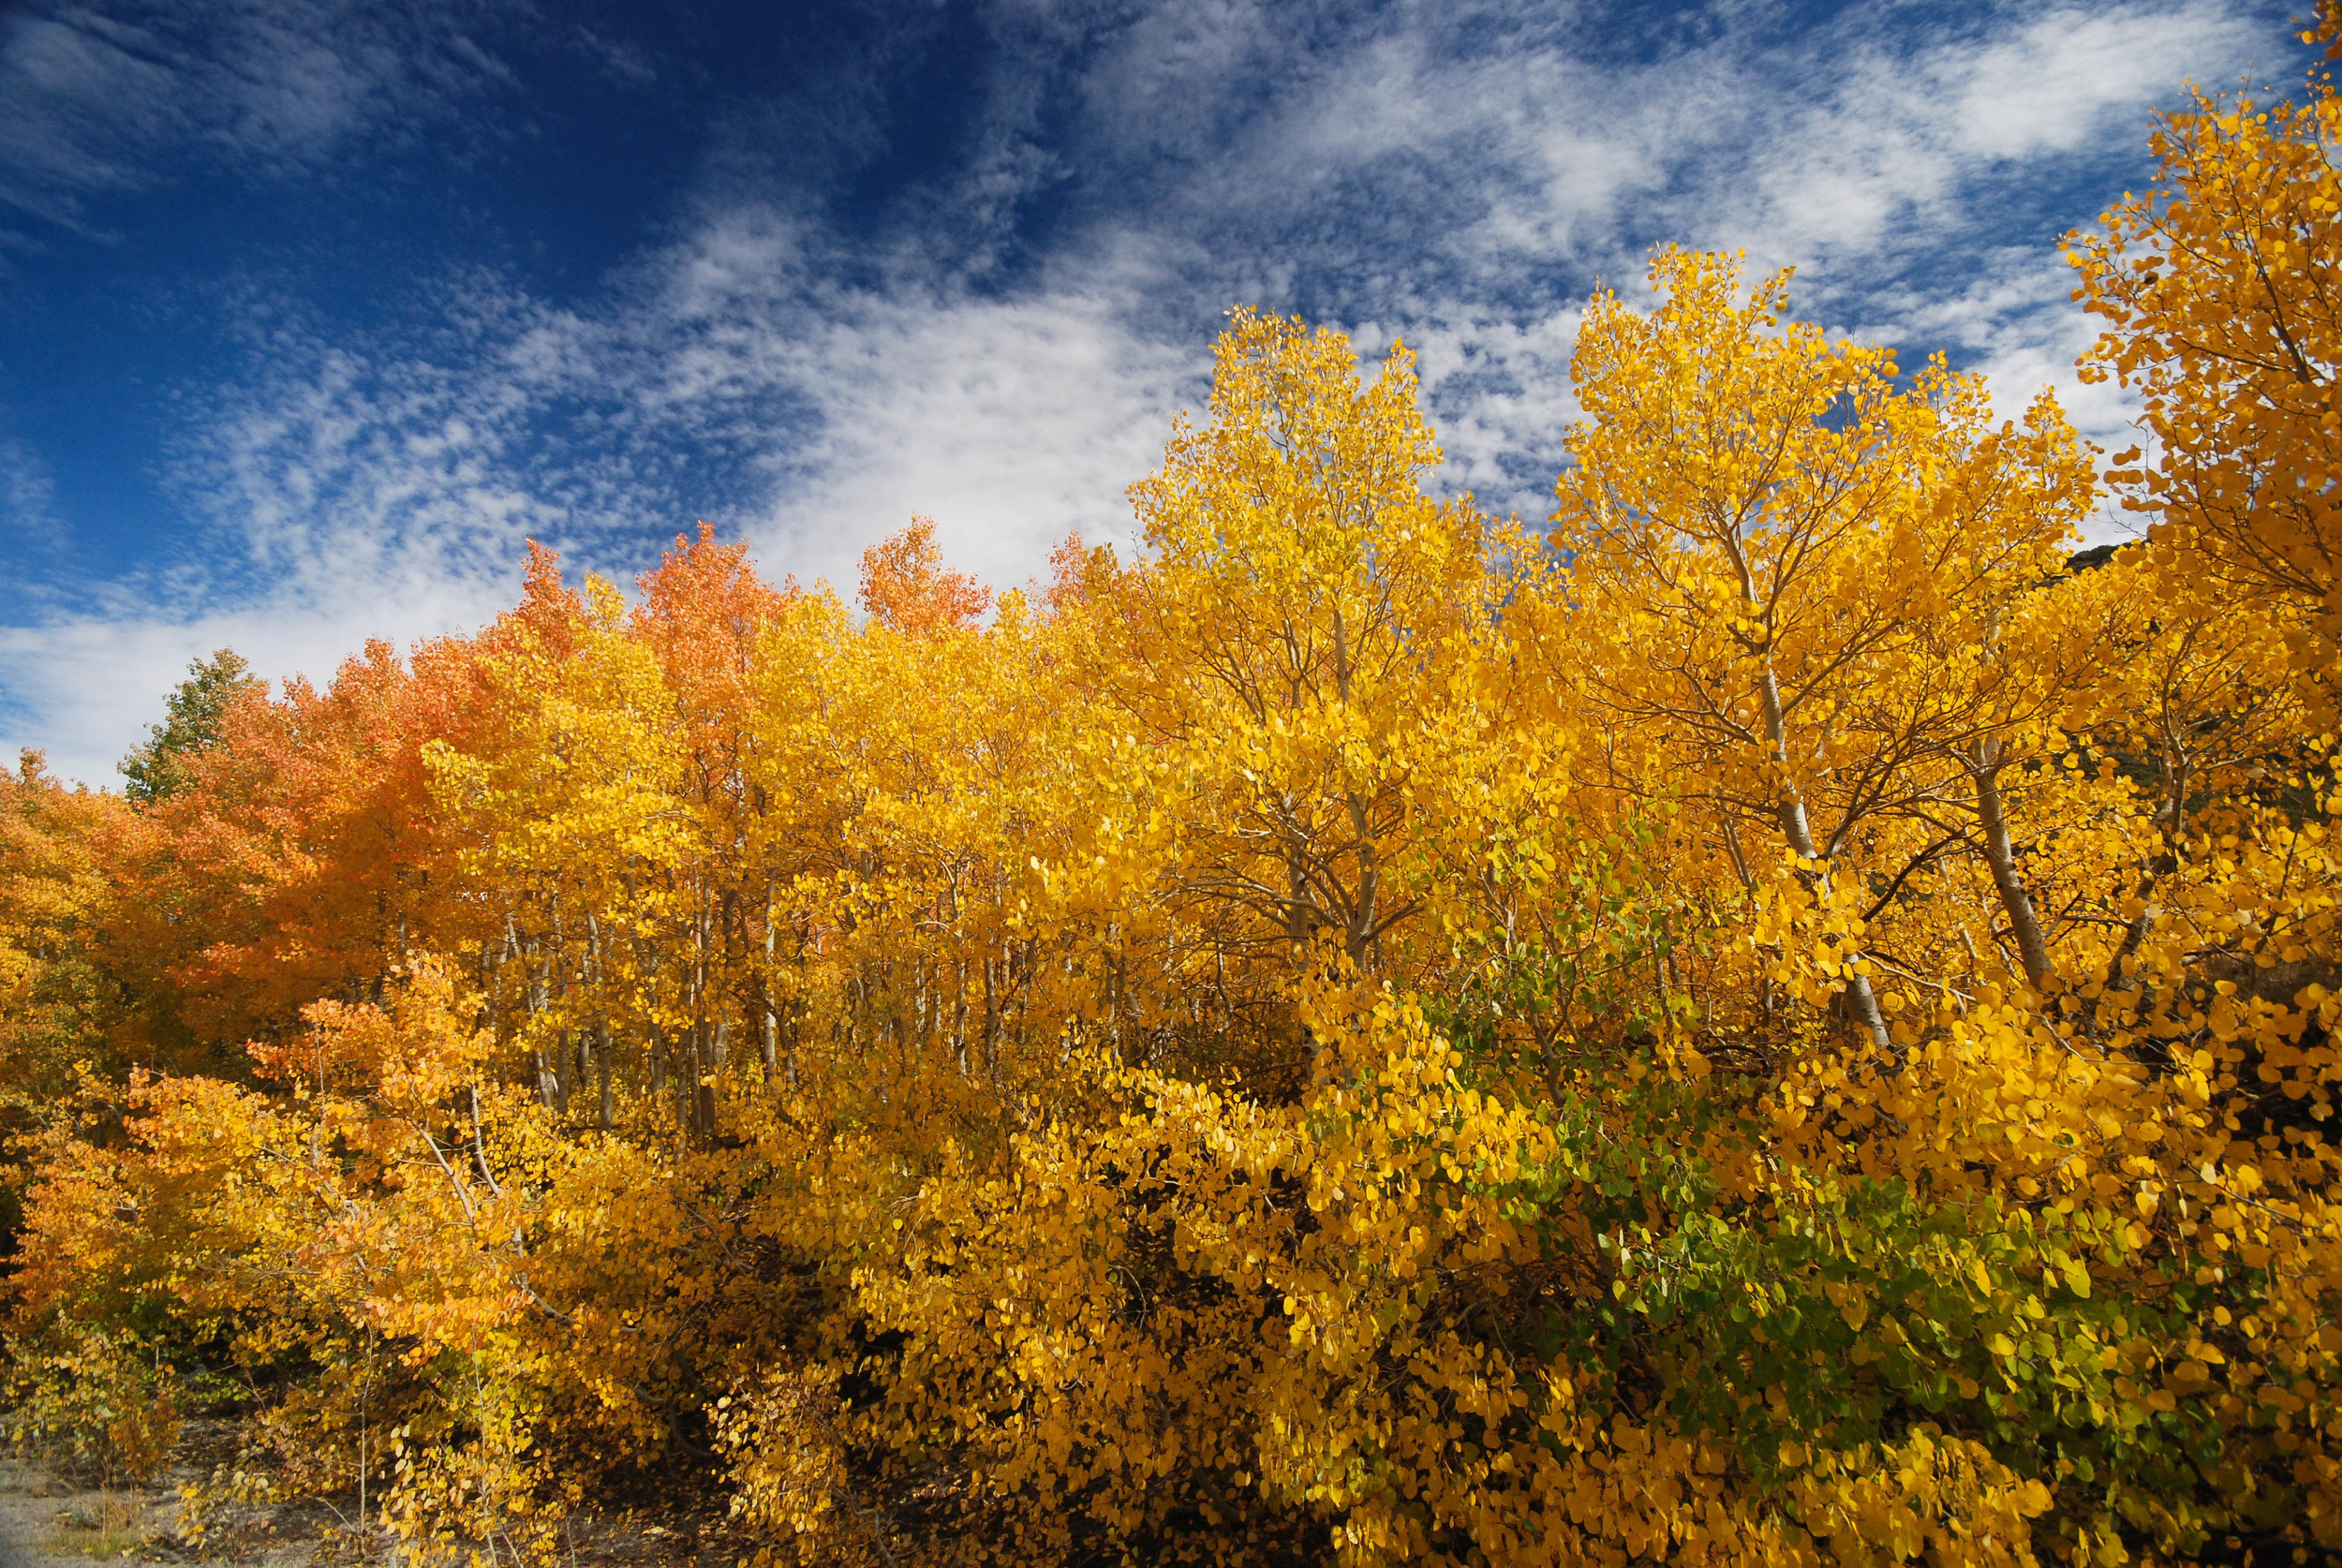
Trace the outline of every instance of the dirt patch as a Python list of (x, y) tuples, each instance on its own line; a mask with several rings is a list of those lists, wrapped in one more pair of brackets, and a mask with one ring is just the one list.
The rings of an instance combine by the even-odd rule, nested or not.
[[(132, 1568), (139, 1562), (245, 1568), (387, 1568), (401, 1556), (395, 1537), (378, 1526), (362, 1531), (329, 1503), (308, 1501), (271, 1506), (214, 1503), (200, 1542), (183, 1539), (180, 1487), (212, 1472), (220, 1433), (199, 1433), (173, 1457), (181, 1461), (146, 1487), (104, 1487), (22, 1461), (0, 1461), (0, 1568)], [(580, 1568), (714, 1568), (744, 1561), (754, 1553), (731, 1521), (703, 1495), (630, 1499), (631, 1506), (577, 1513), (567, 1522), (560, 1556)]]
[(151, 1556), (153, 1544), (169, 1536), (178, 1509), (176, 1496), (156, 1488), (126, 1490), (80, 1487), (47, 1472), (14, 1463), (0, 1464), (0, 1564), (7, 1568), (92, 1568), (100, 1563), (118, 1568), (126, 1557)]
[(146, 1486), (105, 1485), (69, 1471), (15, 1460), (0, 1461), (0, 1568), (124, 1568), (136, 1562), (235, 1564), (242, 1568), (300, 1568), (328, 1561), (349, 1565), (386, 1560), (387, 1540), (368, 1540), (336, 1531), (337, 1521), (329, 1510), (300, 1506), (272, 1509), (232, 1508), (215, 1510), (205, 1540), (195, 1546), (183, 1540), (181, 1487), (209, 1472), (214, 1457), (200, 1439), (221, 1435), (192, 1423), (198, 1442), (182, 1443), (176, 1463)]

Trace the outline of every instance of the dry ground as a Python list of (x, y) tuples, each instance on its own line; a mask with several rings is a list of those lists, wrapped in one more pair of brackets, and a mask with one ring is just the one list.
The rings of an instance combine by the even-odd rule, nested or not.
[[(357, 1532), (329, 1505), (311, 1503), (270, 1509), (221, 1509), (213, 1515), (210, 1531), (199, 1545), (181, 1540), (179, 1487), (209, 1472), (227, 1434), (224, 1430), (190, 1432), (174, 1457), (178, 1462), (146, 1488), (105, 1487), (87, 1478), (17, 1461), (0, 1460), (0, 1568), (134, 1568), (135, 1563), (201, 1564), (238, 1568), (389, 1568), (398, 1556), (393, 1539), (380, 1530)], [(580, 1516), (574, 1520), (569, 1559), (580, 1568), (721, 1568), (751, 1554), (704, 1498), (697, 1503)]]
[(0, 1568), (94, 1568), (102, 1562), (119, 1568), (125, 1556), (153, 1556), (153, 1543), (167, 1538), (176, 1508), (176, 1497), (159, 1488), (123, 1490), (82, 1486), (20, 1463), (0, 1464)]

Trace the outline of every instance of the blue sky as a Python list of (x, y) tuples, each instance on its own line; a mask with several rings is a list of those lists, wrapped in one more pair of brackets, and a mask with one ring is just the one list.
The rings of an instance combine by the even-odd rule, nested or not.
[(1220, 313), (1241, 301), (1341, 326), (1371, 352), (1401, 335), (1418, 351), (1451, 486), (1532, 517), (1548, 510), (1579, 308), (1598, 279), (1632, 286), (1653, 243), (1745, 247), (1754, 265), (1796, 264), (1801, 315), (1989, 373), (2008, 407), (2053, 383), (2088, 433), (2117, 436), (2129, 412), (2112, 390), (2076, 387), (2069, 363), (2088, 337), (2053, 242), (2144, 178), (2147, 115), (2196, 81), (2300, 81), (2285, 4), (1919, 5), (1363, 4), (1210, 0), (635, 6), (455, 0), (162, 0), (18, 6), (0, 15), (0, 541), (13, 569), (0, 604), (0, 746), (45, 746), (59, 771), (103, 784), (192, 656), (232, 643), (267, 674), (325, 674), (369, 634), (401, 641), (479, 625), (513, 596), (526, 536), (624, 579), (700, 517), (752, 543), (766, 571), (852, 583), (855, 555), (916, 512), (933, 514), (954, 562), (1020, 583), (1065, 532), (1128, 540), (1123, 488), (1155, 465), (1174, 410), (1198, 404)]

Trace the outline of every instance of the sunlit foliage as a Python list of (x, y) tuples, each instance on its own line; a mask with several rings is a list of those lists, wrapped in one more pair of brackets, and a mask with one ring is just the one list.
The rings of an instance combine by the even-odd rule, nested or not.
[(2333, 99), (2202, 106), (2163, 128), (2164, 183), (2074, 246), (2084, 292), (2112, 326), (2093, 362), (2141, 384), (2157, 459), (2111, 477), (2158, 525), (2154, 544), (2070, 558), (2101, 492), (2094, 453), (2046, 394), (1999, 418), (1981, 380), (1797, 322), (1786, 276), (1748, 279), (1733, 258), (1662, 250), (1649, 299), (1591, 302), (1549, 526), (1496, 519), (1433, 488), (1440, 454), (1402, 346), (1367, 372), (1340, 334), (1239, 310), (1217, 347), (1212, 398), (1130, 494), (1146, 537), (1134, 559), (1067, 540), (1030, 596), (949, 571), (924, 520), (865, 555), (858, 599), (758, 579), (740, 547), (684, 538), (630, 598), (537, 552), (521, 603), (477, 637), (354, 658), (326, 688), (232, 688), (140, 803), (59, 788), (34, 757), (0, 788), (0, 1077), (22, 1197), (9, 1324), (22, 1439), (79, 1432), (87, 1462), (151, 1471), (199, 1388), (233, 1373), (244, 1453), (190, 1500), (325, 1495), (422, 1561), (557, 1559), (574, 1513), (656, 1485), (715, 1487), (773, 1562), (2067, 1563), (2330, 1561), (2342, 1546), (2342, 1155), (2332, 1136), (2342, 988), (2333, 768), (2332, 376)]

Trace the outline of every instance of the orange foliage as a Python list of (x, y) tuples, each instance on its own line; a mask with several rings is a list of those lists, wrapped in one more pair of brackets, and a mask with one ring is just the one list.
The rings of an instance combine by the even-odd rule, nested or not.
[(449, 941), (445, 922), (462, 919), (446, 876), (450, 842), (429, 809), (422, 745), (472, 729), (477, 691), (468, 650), (444, 643), (421, 647), (410, 663), (377, 640), (345, 664), (323, 692), (295, 678), (275, 700), (249, 691), (228, 710), (220, 742), (190, 762), (191, 787), (151, 812), (158, 838), (152, 874), (169, 929), (159, 932), (188, 1023), (201, 1034), (227, 1042), (288, 1028), (301, 1005), (317, 997), (377, 997), (393, 966), (420, 945)]
[(943, 569), (931, 518), (915, 517), (908, 526), (866, 551), (861, 559), (860, 602), (874, 619), (899, 631), (923, 634), (972, 628), (992, 606), (994, 592), (967, 574)]

